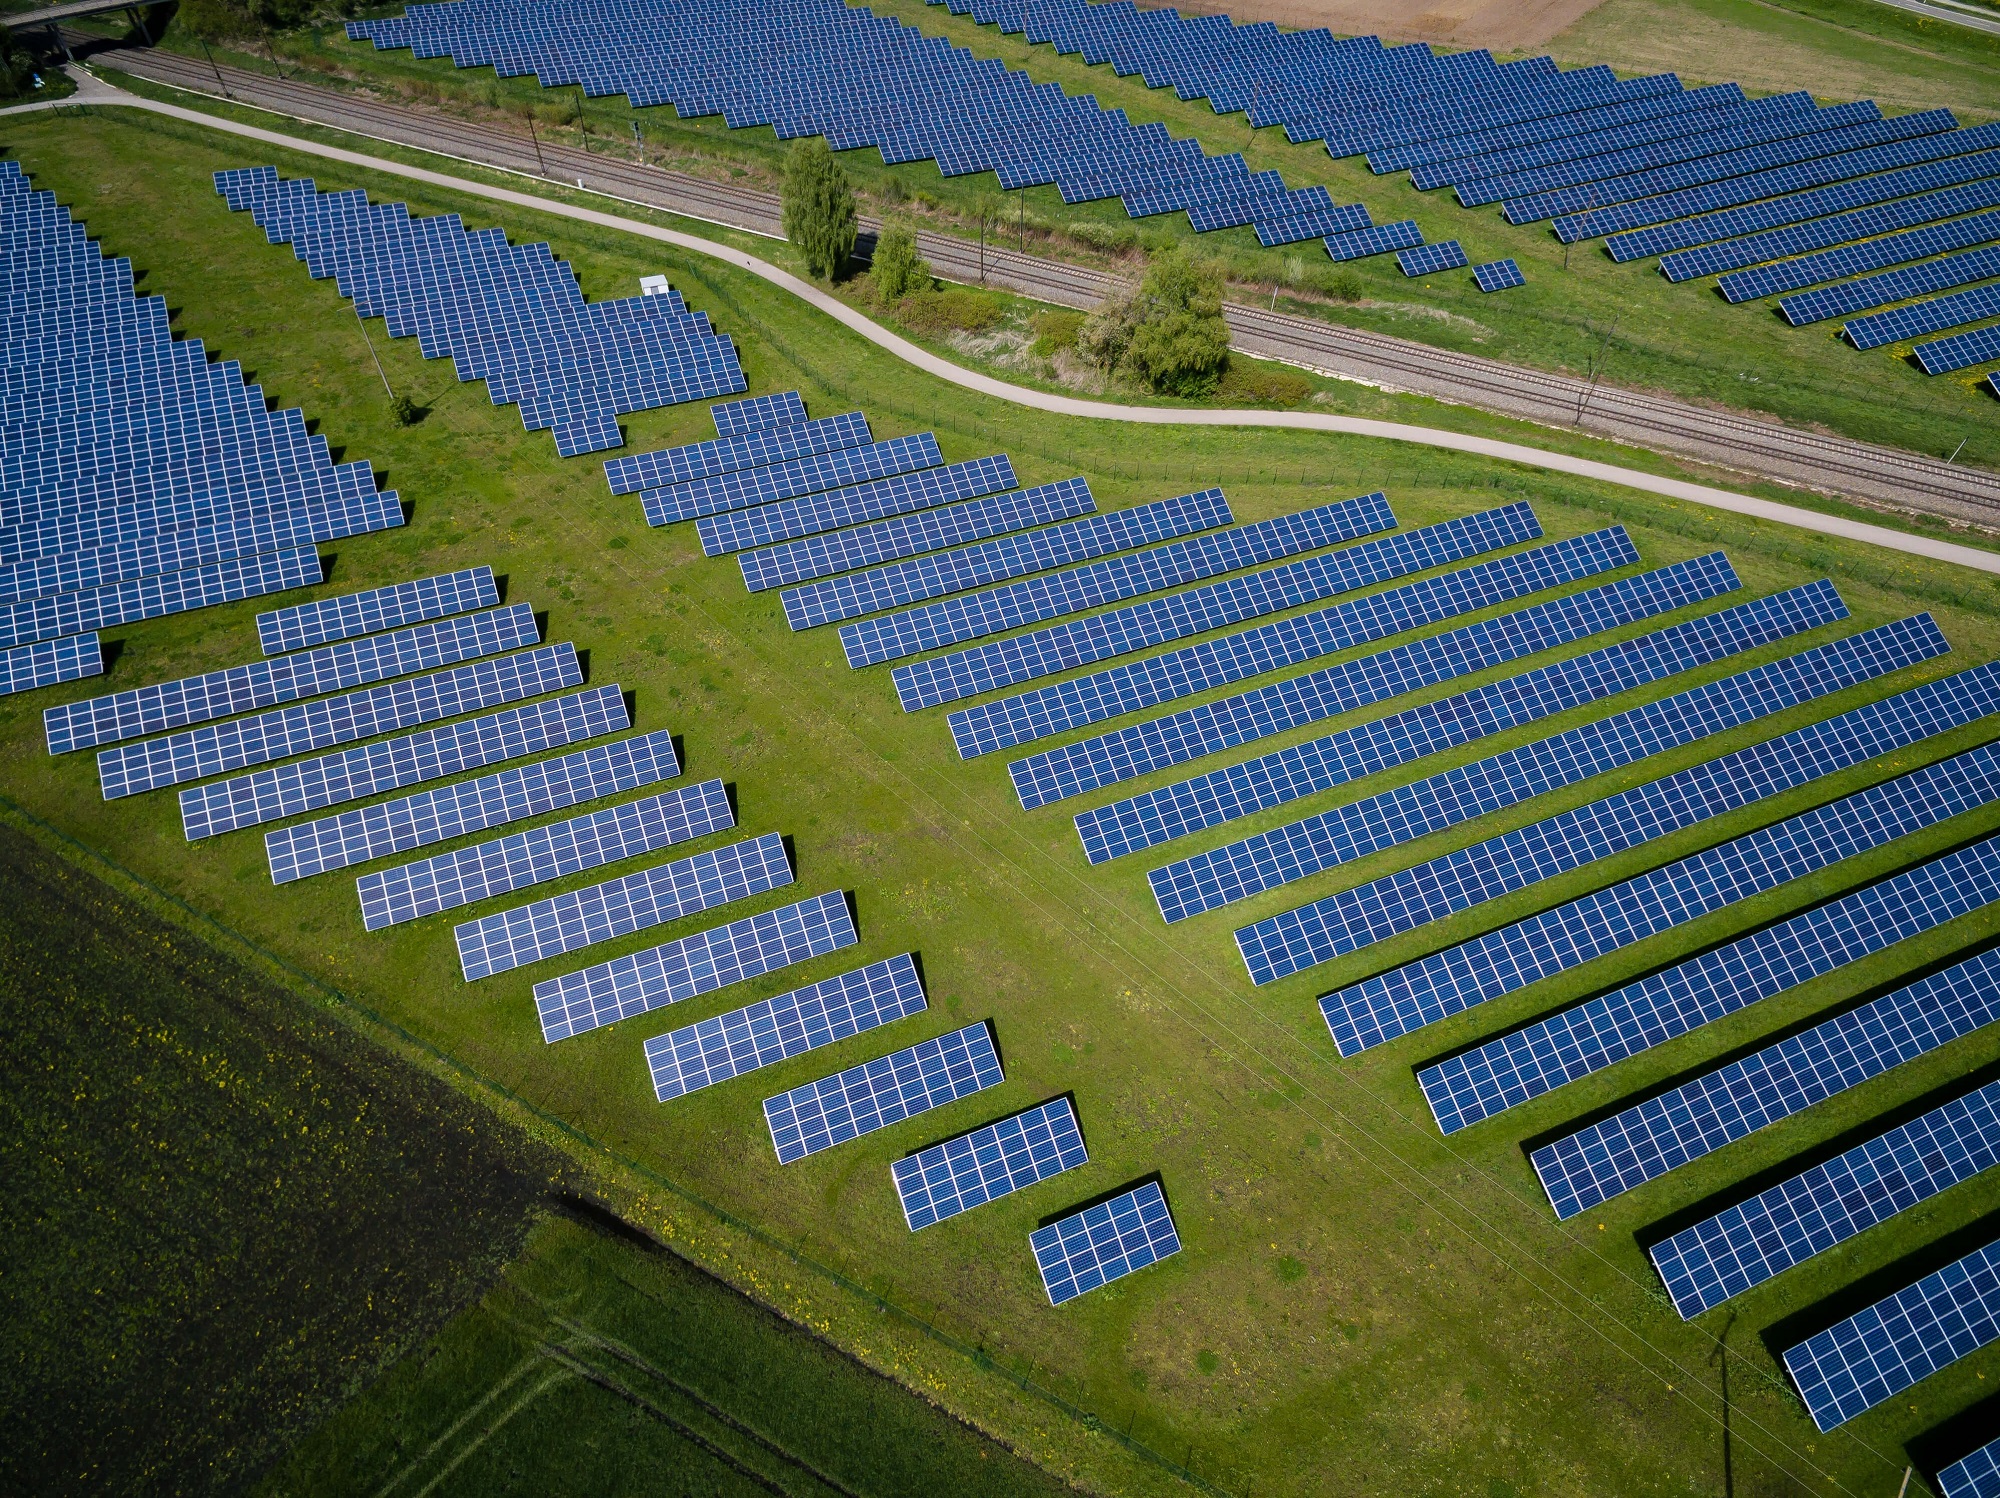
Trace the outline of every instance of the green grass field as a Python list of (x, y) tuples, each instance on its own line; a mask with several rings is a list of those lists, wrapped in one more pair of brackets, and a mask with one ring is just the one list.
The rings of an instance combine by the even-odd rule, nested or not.
[[(689, 528), (649, 532), (634, 500), (610, 498), (595, 461), (559, 462), (548, 439), (374, 327), (390, 380), (433, 410), (419, 427), (395, 426), (349, 306), (211, 192), (213, 169), (258, 164), (493, 224), (483, 205), (241, 146), (191, 126), (103, 111), (86, 118), (10, 120), (3, 144), (176, 310), (176, 326), (312, 417), (342, 458), (366, 457), (415, 510), (403, 531), (339, 543), (327, 594), (486, 561), (591, 658), (591, 677), (635, 694), (637, 728), (682, 734), (688, 775), (736, 784), (743, 836), (781, 830), (795, 840), (799, 885), (763, 908), (836, 886), (854, 892), (862, 947), (554, 1047), (541, 1044), (528, 994), (537, 979), (715, 923), (701, 918), (475, 985), (460, 982), (445, 917), (366, 937), (344, 875), (272, 890), (255, 833), (188, 847), (170, 795), (103, 803), (87, 754), (51, 762), (39, 745), (43, 706), (254, 657), (251, 603), (112, 632), (125, 646), (108, 678), (0, 702), (0, 792), (385, 1016), (566, 1136), (603, 1195), (662, 1241), (1062, 1477), (1103, 1491), (1176, 1491), (1175, 1464), (1229, 1493), (1746, 1494), (1893, 1490), (1907, 1442), (1978, 1402), (2000, 1370), (1990, 1349), (1825, 1438), (1780, 1383), (1768, 1336), (1983, 1220), (1991, 1199), (1965, 1186), (1687, 1326), (1665, 1305), (1638, 1242), (1658, 1222), (2000, 1057), (2000, 1036), (1975, 1036), (1564, 1227), (1551, 1220), (1521, 1143), (2000, 931), (2000, 912), (1969, 918), (1444, 1142), (1426, 1116), (1411, 1065), (1999, 826), (1991, 808), (1348, 1063), (1336, 1060), (1312, 999), (1335, 985), (1979, 741), (1990, 723), (1802, 791), (1265, 990), (1249, 989), (1228, 937), (1234, 925), (1995, 655), (2000, 584), (1594, 484), (1390, 444), (1289, 433), (1122, 429), (1042, 416), (934, 384), (753, 278), (652, 245), (521, 211), (502, 220), (515, 241), (547, 238), (594, 296), (630, 294), (639, 274), (663, 270), (738, 343), (752, 392), (800, 387), (816, 415), (861, 406), (881, 436), (933, 427), (949, 461), (1006, 450), (1027, 484), (1084, 472), (1104, 509), (1219, 484), (1242, 520), (1384, 488), (1406, 527), (1529, 498), (1552, 538), (1626, 523), (1649, 567), (1724, 547), (1752, 595), (1831, 575), (1854, 622), (1673, 681), (1673, 690), (1921, 609), (1933, 610), (1957, 649), (1952, 659), (1813, 705), (1170, 930), (1153, 913), (1140, 859), (1089, 870), (1061, 805), (1022, 815), (999, 757), (961, 765), (936, 714), (903, 716), (882, 672), (849, 673), (825, 635), (790, 635), (774, 599), (746, 597), (734, 567), (703, 560)], [(662, 1107), (651, 1098), (639, 1044), (647, 1036), (903, 949), (922, 954), (933, 1011), (920, 1020)], [(841, 1066), (980, 1019), (993, 1022), (1009, 1075), (994, 1092), (781, 1170), (772, 1159), (757, 1100)], [(907, 1151), (1065, 1091), (1075, 1094), (1092, 1164), (913, 1238), (902, 1224), (886, 1167)], [(1049, 1215), (1158, 1170), (1187, 1251), (1057, 1312), (1045, 1303), (1024, 1238)], [(426, 1438), (397, 1377), (335, 1426), (342, 1451)], [(574, 1471), (610, 1487), (632, 1451), (601, 1413), (567, 1451)], [(629, 417), (631, 452), (712, 435), (703, 407)], [(1603, 715), (1585, 709), (1423, 764), (1427, 773)], [(467, 1343), (446, 1339), (429, 1408), (467, 1408), (478, 1379), (450, 1372)], [(535, 1251), (558, 1283), (597, 1286), (587, 1250), (553, 1241)], [(1390, 774), (1255, 821), (1256, 828), (1411, 777)], [(1419, 695), (1436, 696), (1531, 667), (1526, 661)]]

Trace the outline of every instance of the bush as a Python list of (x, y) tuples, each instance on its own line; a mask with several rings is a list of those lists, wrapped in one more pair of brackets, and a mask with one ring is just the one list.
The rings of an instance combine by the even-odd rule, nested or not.
[(1084, 356), (1107, 371), (1115, 370), (1124, 359), (1142, 314), (1138, 291), (1128, 287), (1113, 292), (1085, 319), (1077, 331), (1076, 346)]
[(1109, 253), (1121, 252), (1136, 247), (1139, 241), (1137, 231), (1129, 226), (1116, 226), (1087, 221), (1078, 221), (1065, 226), (1064, 233), (1072, 240), (1089, 248)]
[(876, 297), (885, 306), (898, 302), (911, 293), (931, 289), (931, 267), (918, 255), (915, 235), (907, 225), (896, 224), (885, 227), (875, 247), (872, 264), (872, 278)]
[(920, 291), (904, 297), (898, 305), (898, 315), (905, 325), (917, 331), (935, 333), (952, 331), (979, 332), (1000, 321), (1001, 311), (994, 299), (967, 288), (948, 288), (941, 290)]
[(35, 92), (36, 59), (11, 32), (0, 31), (0, 98), (20, 98)]
[(823, 138), (797, 140), (788, 156), (782, 187), (782, 225), (786, 237), (800, 250), (810, 275), (823, 279), (834, 279), (845, 266), (856, 240), (858, 217), (851, 184)]
[(1312, 393), (1311, 382), (1302, 375), (1286, 368), (1246, 362), (1232, 359), (1216, 389), (1217, 398), (1227, 404), (1290, 407), (1304, 403)]
[(1084, 313), (1070, 311), (1043, 311), (1035, 314), (1030, 324), (1037, 336), (1032, 351), (1043, 358), (1076, 349), (1079, 335), (1086, 320)]
[(1333, 272), (1323, 283), (1326, 294), (1336, 301), (1352, 304), (1362, 300), (1364, 293), (1363, 282), (1357, 273), (1349, 269), (1341, 269)]
[(1212, 393), (1228, 364), (1229, 330), (1221, 312), (1223, 280), (1219, 268), (1196, 260), (1182, 248), (1155, 257), (1136, 299), (1137, 316), (1122, 362), (1157, 392), (1191, 398)]
[(173, 17), (187, 33), (200, 39), (220, 41), (246, 37), (257, 29), (247, 10), (227, 0), (183, 0)]

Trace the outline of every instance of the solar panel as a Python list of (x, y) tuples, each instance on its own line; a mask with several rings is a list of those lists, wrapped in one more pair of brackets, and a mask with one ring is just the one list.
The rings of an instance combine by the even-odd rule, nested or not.
[(789, 624), (796, 631), (930, 599), (1187, 535), (1233, 520), (1218, 490), (1206, 496), (1188, 496), (1081, 519), (948, 552), (936, 553), (865, 572), (789, 590), (782, 597)]
[[(1569, 1217), (1662, 1175), (2000, 1018), (2000, 952), (1988, 952), (1765, 1048), (1535, 1151), (1531, 1159), (1560, 1217)], [(1693, 1314), (1675, 1291), (1684, 1316)]]
[(103, 670), (103, 659), (98, 636), (91, 633), (0, 651), (0, 696), (100, 674)]
[(980, 1022), (956, 1032), (930, 1040), (764, 1100), (763, 1108), (778, 1160), (784, 1165), (995, 1086), (1004, 1079), (987, 1024)]
[[(470, 982), (790, 884), (794, 879), (781, 834), (773, 833), (722, 848), (711, 850), (595, 886), (558, 895), (457, 927), (454, 933), (465, 981)], [(716, 816), (713, 805), (702, 805), (693, 815)], [(720, 804), (727, 814), (727, 797)]]
[[(1074, 821), (1090, 862), (1097, 863), (1277, 806), (1364, 776), (1562, 712), (1829, 621), (1823, 616), (1804, 624), (1794, 608), (1759, 609), (1752, 603), (1748, 619), (1703, 620), (1577, 657), (1470, 692), (1446, 698), (1082, 813)], [(1656, 612), (1737, 585), (1720, 552), (1689, 566), (1691, 576), (1664, 580), (1654, 574)]]
[(1368, 227), (1325, 236), (1323, 243), (1330, 257), (1336, 261), (1347, 261), (1422, 245), (1424, 240), (1423, 233), (1413, 220), (1404, 220), (1389, 224)]
[[(1792, 326), (1803, 326), (1843, 314), (1888, 305), (1904, 299), (2000, 276), (2000, 246), (1922, 263), (1784, 298), (1778, 305)], [(2000, 236), (2000, 214), (1993, 215), (1993, 232)]]
[(816, 454), (870, 444), (874, 440), (865, 416), (859, 410), (832, 417), (604, 461), (607, 480), (613, 495), (623, 495)]
[(1180, 1251), (1181, 1246), (1160, 1185), (1150, 1181), (1137, 1188), (1063, 1218), (1030, 1234), (1030, 1243), (1051, 1304), (1057, 1306)]
[(445, 672), (388, 683), (344, 696), (299, 703), (253, 717), (237, 719), (103, 751), (96, 758), (105, 800), (220, 774), (579, 684), (582, 676), (573, 647), (566, 642), (515, 655), (481, 660)]
[(547, 1044), (857, 943), (845, 893), (836, 891), (534, 985), (534, 1000)]
[(678, 776), (680, 769), (669, 731), (660, 730), (392, 801), (267, 833), (265, 843), (273, 884), (280, 884), (440, 842)]
[(952, 713), (947, 720), (961, 757), (968, 759), (1360, 645), (1636, 562), (1638, 553), (1620, 527), (1568, 539), (1347, 602)]
[(482, 565), (452, 573), (423, 578), (260, 614), (256, 620), (262, 652), (268, 656), (469, 611), (495, 607), (500, 602), (491, 566)]
[[(1283, 938), (1309, 946), (1300, 957), (1325, 960), (1603, 858), (1980, 719), (2000, 709), (2000, 673), (1988, 665), (1837, 716), (1388, 876), (1238, 933), (1247, 954), (1256, 949), (1264, 961)], [(1325, 999), (1321, 1007), (1344, 1053), (1353, 1054), (1429, 1020), (1419, 1013), (1378, 1006), (1365, 985)]]
[[(1146, 774), (1525, 656), (1735, 589), (1735, 576), (1718, 553), (1711, 559), (1698, 559), (1615, 582), (1148, 721), (1010, 763), (1010, 775), (1024, 810)], [(1793, 620), (1796, 601), (1816, 614), (1839, 604), (1828, 583), (1801, 590), (1707, 616), (1726, 637), (1742, 626)], [(1111, 814), (1102, 809), (1088, 814), (1094, 826)], [(1543, 678), (1531, 672), (1513, 681), (1530, 685)]]
[(795, 390), (714, 404), (709, 407), (719, 436), (727, 438), (750, 432), (803, 423), (808, 419), (802, 396)]
[(657, 1098), (665, 1101), (882, 1026), (925, 1010), (925, 995), (911, 954), (902, 954), (647, 1040), (645, 1051)]
[(1463, 267), (1469, 263), (1468, 257), (1460, 242), (1454, 239), (1437, 243), (1425, 244), (1402, 250), (1397, 255), (1397, 266), (1406, 277), (1415, 277)]
[(1010, 460), (1003, 454), (891, 477), (843, 489), (707, 516), (698, 523), (698, 533), (707, 556), (718, 556), (923, 509), (1014, 488), (1018, 482)]
[(320, 558), (312, 547), (303, 547), (259, 556), (233, 559), (172, 574), (151, 576), (68, 594), (0, 605), (0, 647), (28, 643), (176, 614), (181, 612), (318, 584), (324, 575)]
[[(1374, 851), (1452, 826), (1540, 794), (1723, 730), (1880, 674), (1885, 660), (1902, 666), (1949, 649), (1927, 615), (1913, 625), (1831, 645), (1625, 712), (1156, 869), (1148, 876), (1164, 918), (1172, 922), (1304, 878)], [(1261, 937), (1242, 945), (1247, 963), (1268, 958)]]
[[(1858, 240), (1874, 240), (1870, 253), (1887, 257), (1873, 262), (1877, 266), (1918, 258), (1926, 252), (1927, 233), (1896, 233), (1963, 213), (2000, 204), (2000, 181), (1986, 181), (1878, 205), (1671, 254), (1662, 258), (1659, 269), (1674, 283), (1776, 261), (1769, 279), (1761, 275), (1723, 275), (1720, 287), (1728, 301), (1739, 302), (1777, 290), (1811, 283), (1794, 279), (1818, 271), (1837, 274), (1843, 258), (1809, 254)], [(1990, 216), (1985, 236), (1991, 237)]]
[(44, 715), (45, 738), (52, 755), (193, 725), (491, 655), (539, 642), (541, 631), (530, 605), (523, 603), (493, 612), (433, 622), (389, 634), (350, 641), (48, 709)]
[(1418, 1073), (1420, 1084), (1447, 1134), (1766, 998), (2000, 899), (2000, 838), (1966, 848), (1600, 998)]
[(1481, 292), (1490, 293), (1525, 285), (1525, 278), (1516, 261), (1511, 257), (1473, 267), (1475, 282)]
[(864, 447), (835, 450), (757, 468), (719, 474), (698, 480), (643, 491), (640, 498), (649, 525), (661, 526), (935, 466), (944, 462), (934, 435), (928, 432), (876, 442)]
[(1085, 479), (1075, 478), (1024, 490), (898, 516), (846, 530), (810, 536), (769, 549), (744, 553), (737, 558), (748, 589), (755, 592), (792, 583), (809, 583), (780, 595), (794, 630), (810, 626), (802, 621), (823, 622), (813, 600), (837, 594), (843, 582), (811, 582), (850, 569), (867, 567), (1092, 512), (1096, 506)]
[(905, 711), (955, 700), (1357, 589), (1531, 538), (1540, 529), (1532, 517), (1489, 512), (1468, 519), (1316, 556), (1091, 617), (896, 668), (893, 675)]
[(1819, 1430), (1828, 1431), (2000, 1337), (2000, 1243), (1995, 1241), (1786, 1351), (1782, 1358)]
[(1996, 1438), (1968, 1456), (1939, 1471), (1936, 1479), (1940, 1498), (2000, 1498), (2000, 1438)]
[(890, 1169), (909, 1228), (914, 1232), (1088, 1162), (1088, 1155), (1068, 1098), (1062, 1097), (895, 1161)]
[(1913, 350), (1920, 367), (1928, 376), (1949, 373), (2000, 358), (2000, 325), (1991, 325), (1928, 343), (1917, 344)]
[[(932, 603), (881, 618), (841, 626), (840, 635), (849, 666), (857, 668), (892, 660), (1193, 581), (1392, 527), (1395, 520), (1381, 496), (1374, 495), (1177, 541), (1126, 556), (1109, 557), (1042, 577), (1029, 578), (959, 598)], [(1189, 505), (1220, 509), (1227, 505), (1219, 489), (1181, 497)]]
[(622, 695), (615, 684), (344, 751), (317, 759), (271, 767), (231, 781), (183, 790), (180, 800), (184, 827), (189, 840), (318, 810), (623, 729), (630, 726)]
[(1879, 1135), (1829, 1161), (1810, 1168), (1655, 1245), (1649, 1253), (1684, 1319), (1742, 1292), (2000, 1163), (2000, 1083), (1994, 1083), (1929, 1111), (1909, 1123)]
[(651, 796), (552, 825), (525, 830), (487, 843), (363, 876), (357, 883), (365, 929), (376, 930), (650, 852), (734, 826), (734, 815), (721, 779)]
[(1927, 300), (1850, 320), (1842, 328), (1843, 337), (1856, 349), (1867, 350), (2000, 315), (2000, 286), (1987, 286)]

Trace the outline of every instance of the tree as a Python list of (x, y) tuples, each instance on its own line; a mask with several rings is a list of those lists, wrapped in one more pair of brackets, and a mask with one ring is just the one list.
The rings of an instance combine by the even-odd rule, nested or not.
[(798, 247), (812, 276), (831, 280), (844, 267), (854, 247), (857, 231), (857, 212), (851, 184), (823, 138), (797, 140), (788, 156), (782, 190), (782, 224), (786, 238)]
[(885, 227), (877, 242), (872, 261), (872, 275), (877, 296), (884, 305), (895, 303), (913, 291), (928, 290), (931, 278), (931, 267), (918, 255), (915, 235), (907, 225), (893, 224)]
[(1222, 314), (1222, 277), (1218, 267), (1197, 261), (1182, 248), (1158, 256), (1148, 271), (1138, 297), (1140, 314), (1123, 357), (1127, 366), (1159, 392), (1185, 397), (1204, 397), (1213, 391), (1228, 363), (1229, 330)]

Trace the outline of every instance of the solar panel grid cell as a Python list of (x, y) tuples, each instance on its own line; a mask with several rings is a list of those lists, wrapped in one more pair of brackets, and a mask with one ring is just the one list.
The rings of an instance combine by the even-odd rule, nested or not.
[(1088, 1154), (1068, 1098), (1060, 1098), (895, 1161), (890, 1169), (909, 1229), (915, 1232), (1088, 1162)]
[(1510, 258), (1486, 263), (1473, 267), (1475, 282), (1481, 292), (1490, 293), (1526, 285), (1525, 278), (1516, 261)]
[(613, 495), (623, 495), (830, 451), (872, 444), (873, 436), (864, 414), (857, 410), (833, 417), (604, 461), (606, 477)]
[(710, 412), (719, 436), (726, 438), (761, 430), (803, 423), (808, 419), (802, 396), (795, 390), (770, 394), (711, 405)]
[(779, 1163), (787, 1164), (994, 1086), (1003, 1080), (1001, 1065), (985, 1022), (981, 1022), (764, 1100), (764, 1112)]

